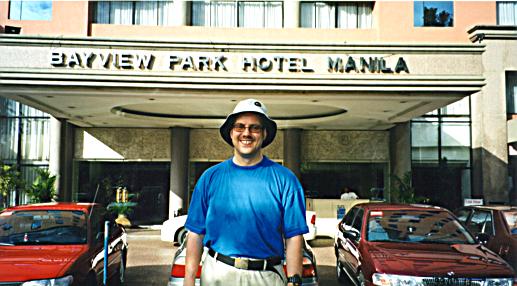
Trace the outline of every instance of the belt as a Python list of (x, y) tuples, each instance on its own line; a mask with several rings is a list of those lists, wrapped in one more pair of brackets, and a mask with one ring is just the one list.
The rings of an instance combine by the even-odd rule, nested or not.
[(235, 258), (218, 253), (211, 248), (208, 250), (208, 254), (213, 257), (217, 260), (234, 267), (239, 269), (250, 270), (260, 270), (264, 271), (267, 270), (276, 272), (274, 266), (278, 265), (282, 263), (282, 259), (278, 257), (264, 260), (253, 260), (246, 258)]

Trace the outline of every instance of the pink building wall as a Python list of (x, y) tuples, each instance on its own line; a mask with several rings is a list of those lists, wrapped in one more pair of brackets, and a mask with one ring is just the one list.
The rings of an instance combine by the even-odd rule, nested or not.
[(52, 20), (48, 21), (22, 20), (12, 20), (8, 19), (9, 15), (9, 1), (0, 1), (0, 30), (3, 30), (5, 25), (20, 27), (22, 28), (21, 34), (28, 35), (64, 36), (86, 36), (88, 32), (88, 1), (53, 1), (52, 6)]
[(151, 38), (169, 40), (213, 40), (222, 41), (226, 40), (245, 41), (292, 41), (315, 42), (321, 41), (332, 42), (406, 42), (469, 42), (467, 31), (475, 25), (496, 25), (496, 1), (454, 1), (454, 27), (414, 27), (413, 12), (413, 1), (376, 1), (374, 8), (372, 29), (313, 29), (299, 28), (265, 29), (221, 28), (211, 28), (184, 26), (178, 27), (89, 24), (88, 19), (88, 1), (53, 1), (53, 13), (51, 21), (20, 21), (8, 19), (8, 1), (0, 1), (0, 28), (6, 25), (21, 26), (23, 35), (76, 36), (85, 36), (119, 38)]

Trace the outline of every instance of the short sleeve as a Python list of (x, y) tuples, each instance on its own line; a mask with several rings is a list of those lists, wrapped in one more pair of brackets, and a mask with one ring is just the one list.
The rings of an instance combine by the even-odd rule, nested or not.
[(207, 197), (207, 185), (208, 187), (207, 179), (207, 175), (205, 172), (200, 178), (195, 186), (188, 212), (187, 220), (185, 226), (188, 230), (198, 234), (206, 234), (206, 217), (208, 208)]
[(290, 173), (290, 175), (286, 185), (285, 192), (282, 199), (282, 202), (284, 210), (283, 222), (284, 226), (284, 234), (285, 238), (290, 238), (295, 236), (304, 234), (309, 232), (306, 220), (305, 198), (302, 186), (294, 174)]

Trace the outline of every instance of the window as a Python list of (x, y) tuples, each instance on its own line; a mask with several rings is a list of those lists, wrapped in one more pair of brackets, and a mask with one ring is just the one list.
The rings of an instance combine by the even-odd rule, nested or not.
[(453, 27), (453, 1), (414, 1), (414, 27)]
[[(431, 203), (438, 204), (453, 209), (461, 206), (464, 198), (469, 198), (471, 193), (471, 132), (470, 109), (470, 98), (466, 98), (433, 111), (411, 121), (412, 182), (418, 196), (430, 199)], [(438, 192), (435, 190), (449, 190)]]
[(517, 1), (499, 1), (501, 2), (497, 2), (497, 24), (500, 25), (517, 25)]
[(9, 19), (14, 20), (51, 20), (52, 16), (52, 1), (35, 1), (11, 0), (9, 7)]
[(301, 27), (314, 28), (331, 28), (354, 29), (367, 29), (372, 27), (372, 14), (374, 2), (302, 2), (301, 4), (300, 23)]
[(307, 197), (318, 198), (339, 199), (342, 191), (345, 186), (360, 198), (384, 197), (380, 190), (383, 190), (388, 178), (388, 166), (384, 163), (362, 163), (328, 162), (305, 162), (301, 164), (301, 182)]
[(506, 74), (506, 98), (507, 110), (507, 114), (517, 114), (517, 71), (507, 71)]
[[(43, 112), (12, 100), (0, 97), (0, 163), (8, 165), (16, 165), (21, 174), (22, 178), (25, 182), (32, 183), (37, 175), (36, 170), (39, 168), (48, 168), (50, 157), (50, 141), (49, 137), (50, 127), (50, 116)], [(7, 201), (9, 205), (13, 205), (22, 204), (27, 202), (27, 198), (23, 193), (13, 192), (8, 195)]]
[[(111, 202), (115, 201), (116, 193), (116, 189), (112, 186), (125, 186), (129, 192), (130, 201), (137, 203), (129, 215), (129, 219), (135, 224), (154, 224), (161, 223), (168, 218), (168, 208), (170, 167), (170, 163), (164, 162), (113, 162), (91, 161), (79, 161), (75, 163), (77, 183), (74, 190), (75, 200), (81, 202), (90, 202), (94, 201), (103, 205), (107, 205)], [(150, 208), (154, 211), (149, 212)]]
[(193, 26), (226, 27), (268, 28), (283, 28), (283, 4), (279, 1), (192, 1), (192, 16), (191, 21)]
[(94, 23), (105, 24), (137, 25), (166, 26), (172, 24), (173, 10), (173, 1), (98, 1), (96, 3), (94, 17)]
[(492, 216), (491, 212), (487, 211), (475, 210), (470, 220), (467, 224), (467, 227), (473, 234), (484, 233), (491, 235), (493, 235), (493, 229)]

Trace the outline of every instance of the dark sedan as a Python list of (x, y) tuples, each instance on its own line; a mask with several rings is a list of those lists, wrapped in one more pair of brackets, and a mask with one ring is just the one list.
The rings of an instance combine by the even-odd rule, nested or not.
[(464, 224), (469, 231), (485, 244), (485, 246), (498, 254), (504, 259), (517, 271), (517, 207), (503, 206), (468, 206), (456, 210), (455, 213), (460, 221)]
[(335, 244), (335, 252), (337, 259), (337, 274), (340, 281), (349, 281), (356, 285), (373, 285), (384, 286), (407, 285), (484, 285), (512, 286), (514, 277), (513, 269), (496, 254), (477, 242), (451, 212), (442, 208), (421, 205), (381, 204), (357, 204), (347, 213), (338, 226), (338, 232)]
[[(34, 286), (43, 285), (77, 286), (82, 285), (93, 286), (102, 284), (104, 271), (104, 221), (109, 218), (105, 208), (97, 204), (81, 203), (46, 203), (7, 208), (0, 213), (0, 285)], [(108, 270), (107, 277), (111, 279), (110, 284), (123, 284), (127, 252), (127, 241), (124, 229), (111, 222), (108, 251)]]

